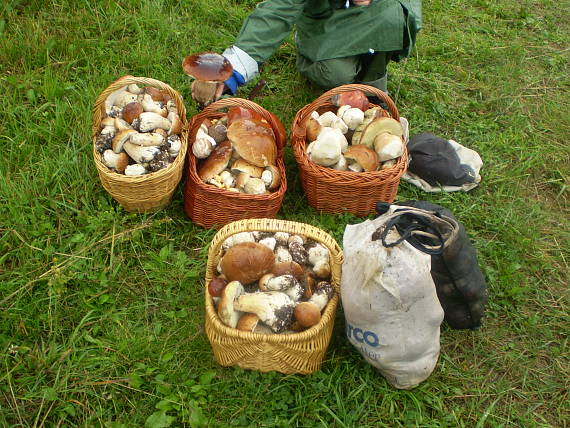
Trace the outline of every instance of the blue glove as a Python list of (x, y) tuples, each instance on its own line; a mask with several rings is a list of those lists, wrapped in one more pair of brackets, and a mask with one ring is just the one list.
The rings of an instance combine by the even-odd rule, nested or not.
[(235, 95), (237, 91), (238, 87), (245, 84), (245, 80), (241, 73), (237, 72), (239, 71), (234, 70), (232, 76), (231, 76), (224, 82), (226, 86), (229, 90), (232, 95)]

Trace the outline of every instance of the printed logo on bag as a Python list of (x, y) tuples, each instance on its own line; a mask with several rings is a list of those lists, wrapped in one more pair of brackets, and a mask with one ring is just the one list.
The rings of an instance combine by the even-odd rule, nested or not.
[(347, 322), (346, 325), (346, 334), (349, 339), (352, 337), (356, 342), (361, 343), (365, 343), (369, 346), (374, 347), (379, 347), (379, 338), (374, 332), (366, 330), (361, 329), (353, 326)]

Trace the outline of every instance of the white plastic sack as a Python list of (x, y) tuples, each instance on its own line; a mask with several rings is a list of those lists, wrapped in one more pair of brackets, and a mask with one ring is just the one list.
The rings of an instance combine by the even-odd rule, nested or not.
[[(341, 295), (346, 321), (346, 333), (349, 340), (371, 365), (377, 368), (390, 384), (397, 388), (408, 389), (415, 387), (430, 375), (438, 360), (440, 349), (440, 326), (444, 316), (430, 272), (431, 258), (405, 241), (392, 248), (384, 248), (381, 238), (372, 242), (372, 234), (385, 223), (396, 206), (392, 206), (387, 213), (375, 219), (346, 227), (343, 239), (344, 262), (342, 268)], [(394, 228), (387, 236), (387, 242), (393, 242), (401, 237)]]

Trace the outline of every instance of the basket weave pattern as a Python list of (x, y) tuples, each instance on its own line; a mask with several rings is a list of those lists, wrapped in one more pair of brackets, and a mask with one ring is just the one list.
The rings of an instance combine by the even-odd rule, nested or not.
[[(128, 76), (123, 76), (114, 82), (99, 95), (93, 108), (92, 138), (93, 142), (93, 155), (101, 183), (107, 192), (129, 212), (148, 212), (158, 210), (168, 205), (181, 178), (187, 149), (187, 128), (186, 109), (179, 93), (163, 82), (151, 78)], [(167, 92), (175, 102), (179, 116), (183, 124), (182, 132), (180, 136), (181, 142), (181, 149), (173, 163), (168, 167), (152, 173), (138, 176), (127, 176), (111, 170), (101, 161), (101, 154), (96, 150), (95, 141), (100, 131), (101, 121), (106, 117), (105, 108), (105, 101), (110, 94), (123, 87), (132, 84), (137, 84), (141, 86), (150, 86)]]
[(281, 185), (274, 191), (267, 194), (255, 195), (232, 192), (203, 182), (197, 174), (197, 160), (189, 149), (186, 183), (184, 193), (184, 207), (187, 215), (193, 222), (206, 228), (222, 226), (230, 222), (250, 218), (264, 218), (275, 217), (281, 206), (287, 186), (285, 168), (283, 159), (284, 147), (286, 143), (286, 134), (282, 124), (274, 115), (255, 103), (241, 98), (228, 98), (219, 100), (211, 104), (192, 118), (188, 135), (191, 147), (200, 126), (205, 119), (216, 119), (223, 116), (221, 109), (239, 106), (252, 110), (261, 115), (271, 126), (274, 132), (277, 149), (277, 156), (276, 165), (281, 175)]
[(335, 108), (329, 99), (334, 95), (359, 89), (365, 93), (375, 95), (386, 103), (389, 111), (384, 111), (384, 115), (399, 121), (400, 117), (394, 102), (382, 90), (366, 85), (352, 84), (338, 87), (326, 92), (314, 101), (301, 109), (297, 114), (293, 122), (291, 130), (291, 145), (300, 170), (301, 182), (310, 205), (318, 211), (328, 213), (343, 213), (348, 212), (358, 216), (364, 216), (374, 212), (376, 201), (393, 202), (396, 196), (400, 179), (407, 169), (408, 159), (407, 149), (393, 167), (381, 171), (365, 172), (339, 171), (318, 165), (310, 160), (306, 152), (306, 132), (304, 124), (313, 111), (329, 110)]
[[(245, 369), (252, 369), (264, 372), (273, 371), (289, 374), (306, 374), (317, 371), (320, 367), (331, 337), (339, 297), (342, 260), (342, 251), (334, 239), (327, 233), (315, 227), (306, 224), (276, 219), (252, 219), (233, 222), (220, 229), (214, 237), (209, 248), (205, 282), (205, 305), (206, 309), (205, 330), (212, 347), (216, 361), (223, 366), (238, 366)], [(305, 331), (293, 334), (279, 334), (267, 335), (245, 332), (228, 327), (221, 322), (217, 314), (212, 299), (207, 290), (207, 283), (216, 276), (216, 269), (222, 253), (222, 244), (225, 239), (234, 234), (247, 231), (287, 232), (291, 234), (298, 234), (317, 241), (330, 250), (331, 283), (336, 292), (325, 308), (319, 323)]]

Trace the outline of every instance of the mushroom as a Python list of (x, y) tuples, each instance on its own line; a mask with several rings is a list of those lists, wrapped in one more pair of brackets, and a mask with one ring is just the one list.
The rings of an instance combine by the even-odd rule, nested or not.
[(385, 170), (391, 168), (396, 165), (396, 161), (397, 160), (394, 159), (386, 161), (381, 164), (381, 170)]
[(167, 117), (171, 124), (170, 128), (168, 131), (168, 135), (179, 134), (180, 134), (183, 125), (181, 120), (180, 117), (177, 112), (170, 112)]
[(244, 313), (240, 318), (236, 326), (237, 329), (243, 331), (254, 332), (260, 320), (256, 314), (250, 313)]
[(293, 261), (292, 257), (287, 248), (283, 247), (277, 247), (275, 250), (275, 261), (276, 263), (283, 262), (289, 262)]
[(303, 279), (304, 271), (302, 267), (297, 262), (293, 261), (287, 262), (276, 262), (272, 270), (272, 274), (277, 276), (284, 275), (292, 275), (298, 280)]
[(221, 268), (223, 273), (230, 281), (237, 280), (244, 284), (248, 284), (257, 281), (265, 274), (271, 272), (275, 263), (274, 253), (264, 245), (254, 242), (243, 242), (235, 245), (228, 250), (221, 260)]
[(264, 121), (263, 117), (258, 113), (250, 109), (240, 106), (236, 106), (229, 108), (226, 115), (227, 121), (228, 126), (236, 120), (241, 119), (252, 119), (256, 121)]
[(137, 84), (130, 84), (127, 86), (127, 90), (132, 93), (138, 95), (144, 92), (144, 89), (139, 87)]
[(125, 89), (124, 90), (118, 93), (115, 98), (112, 105), (121, 108), (121, 109), (129, 103), (138, 101), (138, 99), (137, 94), (134, 94)]
[(228, 79), (233, 74), (233, 68), (229, 60), (219, 54), (211, 52), (205, 52), (186, 57), (183, 61), (182, 66), (186, 74), (195, 79), (192, 85), (192, 94), (194, 99), (202, 108), (214, 101), (218, 89), (218, 85)]
[(180, 137), (177, 135), (171, 135), (169, 136), (168, 136), (166, 142), (167, 140), (168, 151), (169, 153), (173, 158), (177, 156), (181, 150), (182, 144)]
[(242, 173), (239, 173), (236, 179), (236, 188), (239, 189), (243, 189), (246, 184), (249, 180), (250, 179), (250, 175), (249, 174), (245, 172), (240, 172)]
[(273, 190), (277, 188), (281, 183), (281, 175), (277, 167), (273, 165), (269, 165), (271, 166), (266, 167), (265, 171), (262, 172), (261, 178), (265, 184), (268, 190)]
[(114, 152), (116, 153), (120, 153), (123, 149), (125, 142), (129, 140), (131, 135), (137, 133), (137, 131), (133, 129), (126, 129), (128, 130), (123, 130), (118, 132), (115, 136), (112, 141), (112, 147)]
[(295, 279), (293, 285), (290, 287), (284, 290), (284, 293), (288, 295), (294, 302), (297, 302), (303, 297), (304, 293), (304, 289), (302, 285)]
[(150, 162), (159, 154), (160, 150), (157, 146), (143, 146), (132, 143), (128, 141), (124, 143), (123, 148), (127, 153), (135, 162), (140, 163)]
[(142, 112), (139, 117), (137, 125), (134, 127), (138, 127), (139, 131), (144, 132), (148, 132), (153, 130), (159, 128), (163, 129), (167, 131), (170, 129), (171, 125), (170, 121), (166, 118), (156, 113), (152, 112)]
[(234, 177), (228, 170), (224, 170), (219, 174), (224, 188), (230, 188), (235, 186), (236, 181)]
[(140, 114), (144, 111), (143, 106), (141, 103), (135, 101), (127, 104), (123, 107), (122, 112), (122, 116), (125, 121), (130, 124), (136, 119), (138, 118)]
[(244, 192), (248, 194), (253, 194), (257, 195), (266, 193), (266, 188), (265, 183), (262, 179), (253, 177), (250, 177), (247, 181), (243, 187)]
[(101, 130), (100, 135), (108, 137), (112, 139), (114, 136), (116, 132), (115, 126), (111, 125), (110, 126), (106, 126)]
[(149, 86), (148, 86), (144, 88), (144, 93), (150, 95), (153, 101), (158, 102), (165, 102), (165, 100), (164, 93), (159, 90), (159, 89)]
[(246, 232), (239, 232), (230, 236), (223, 241), (222, 246), (222, 250), (226, 251), (235, 245), (240, 243), (247, 242), (255, 242), (255, 240), (252, 232)]
[(164, 146), (159, 148), (159, 153), (156, 154), (153, 159), (148, 162), (148, 167), (149, 171), (154, 172), (158, 171), (158, 170), (166, 168), (171, 165), (171, 158), (166, 147)]
[(262, 291), (269, 291), (267, 287), (267, 285), (270, 279), (274, 278), (276, 276), (272, 273), (266, 273), (259, 279), (258, 284), (258, 288)]
[(295, 318), (300, 325), (304, 327), (310, 327), (316, 325), (321, 320), (321, 312), (332, 297), (333, 293), (333, 289), (330, 283), (322, 281), (317, 285), (317, 289), (307, 302), (302, 302), (296, 305), (294, 313)]
[(342, 106), (337, 114), (342, 118), (342, 119), (350, 130), (355, 130), (364, 120), (364, 113), (361, 109), (357, 108), (353, 108), (349, 107), (348, 109), (344, 109), (340, 115)]
[(309, 263), (313, 266), (318, 263), (324, 261), (329, 262), (329, 256), (330, 252), (327, 248), (322, 245), (318, 243), (308, 249), (308, 259)]
[(274, 251), (276, 245), (276, 241), (275, 238), (271, 237), (267, 237), (267, 238), (260, 239), (258, 242), (263, 245), (267, 246), (271, 251)]
[(392, 134), (387, 132), (383, 132), (377, 136), (374, 140), (374, 149), (378, 156), (380, 161), (383, 162), (398, 158), (403, 155), (404, 149), (404, 144), (401, 137)]
[(218, 143), (219, 143), (227, 139), (227, 127), (222, 123), (218, 123), (215, 124), (210, 126), (207, 131), (210, 136)]
[[(310, 159), (317, 164), (323, 166), (332, 166), (338, 162), (342, 153), (342, 148), (344, 144), (348, 145), (348, 144), (344, 136), (339, 130), (333, 130), (330, 128), (323, 128), (316, 141), (311, 144), (311, 148), (309, 156)], [(334, 132), (325, 131), (328, 129)]]
[(301, 265), (307, 264), (308, 260), (308, 256), (307, 252), (302, 243), (294, 241), (288, 243), (289, 252), (293, 260)]
[(235, 150), (239, 156), (250, 163), (259, 167), (266, 167), (270, 165), (274, 165), (277, 155), (277, 148), (274, 135), (270, 126), (266, 123), (250, 119), (245, 118), (235, 120), (228, 126), (227, 133), (227, 137), (232, 143)]
[(124, 172), (129, 163), (129, 157), (125, 152), (117, 153), (110, 149), (108, 149), (103, 152), (102, 157), (102, 161), (107, 167), (115, 169), (117, 172), (122, 173)]
[(354, 145), (348, 148), (344, 155), (347, 160), (349, 170), (356, 163), (360, 168), (360, 170), (369, 171), (376, 171), (379, 166), (379, 158), (377, 153), (373, 150), (364, 145), (360, 144), (358, 145)]
[(137, 163), (126, 166), (125, 171), (124, 170), (125, 175), (130, 176), (144, 175), (148, 172), (146, 168), (142, 165)]
[(235, 328), (241, 316), (240, 310), (235, 306), (236, 300), (239, 296), (243, 295), (244, 291), (243, 285), (238, 281), (230, 281), (225, 287), (220, 297), (220, 301), (218, 307), (218, 315), (223, 323), (230, 327)]
[(364, 120), (357, 127), (353, 132), (351, 139), (352, 145), (360, 144), (360, 140), (362, 136), (363, 131), (367, 126), (369, 124), (374, 120), (378, 118), (383, 117), (383, 110), (378, 107), (374, 107), (369, 109), (364, 112)]
[(349, 105), (352, 107), (358, 108), (365, 112), (369, 106), (369, 100), (363, 92), (358, 90), (353, 91), (349, 91), (338, 94), (331, 97), (331, 101), (335, 106)]
[(309, 142), (315, 141), (322, 128), (322, 126), (319, 122), (319, 121), (312, 117), (309, 117), (306, 122), (306, 137)]
[(288, 246), (288, 242), (290, 235), (290, 234), (286, 232), (275, 232), (274, 235), (273, 235), (276, 240), (278, 244), (286, 246), (287, 244)]
[(231, 143), (226, 140), (215, 147), (210, 156), (199, 166), (198, 173), (199, 177), (205, 182), (225, 169), (227, 166), (231, 157), (232, 149)]
[(250, 163), (244, 159), (238, 159), (231, 165), (231, 172), (236, 175), (238, 175), (242, 172), (247, 173), (250, 177), (261, 178), (263, 172), (263, 168), (257, 166)]
[(141, 146), (158, 146), (162, 145), (165, 141), (164, 137), (158, 133), (131, 133), (128, 142)]
[(318, 261), (313, 267), (312, 270), (315, 275), (319, 278), (323, 279), (327, 279), (329, 278), (331, 273), (330, 264), (328, 261)]
[[(401, 138), (404, 132), (402, 126), (399, 122), (392, 118), (386, 117), (379, 117), (370, 122), (364, 129), (360, 139), (359, 144), (364, 144), (370, 148), (374, 148), (374, 140), (379, 135), (386, 132)], [(353, 144), (357, 144), (353, 136)]]
[(260, 279), (259, 284), (259, 288), (264, 291), (282, 291), (286, 290), (295, 286), (298, 282), (294, 276), (289, 274), (276, 276), (270, 273), (265, 275)]
[(123, 119), (119, 117), (115, 117), (117, 118), (114, 118), (114, 126), (118, 132), (119, 131), (133, 129), (133, 127), (130, 123)]
[(192, 152), (196, 158), (200, 159), (204, 159), (208, 157), (212, 152), (216, 144), (215, 140), (208, 135), (204, 136), (196, 139), (192, 145)]
[(225, 279), (221, 277), (215, 277), (209, 282), (208, 287), (208, 293), (213, 297), (221, 297), (223, 291), (227, 285), (228, 283), (227, 279)]
[(158, 114), (163, 117), (167, 117), (168, 113), (168, 109), (164, 103), (154, 101), (150, 94), (146, 93), (143, 96), (141, 103), (140, 103), (145, 112), (153, 112)]
[(256, 314), (260, 319), (264, 323), (277, 333), (285, 331), (291, 324), (295, 305), (291, 298), (284, 293), (277, 291), (271, 291), (267, 292), (258, 292), (239, 295), (234, 303), (234, 308), (240, 311)]
[(341, 155), (337, 163), (332, 166), (333, 169), (341, 171), (346, 171), (348, 168), (348, 163), (346, 158), (342, 155)]

